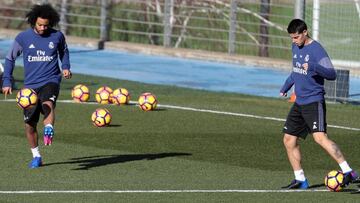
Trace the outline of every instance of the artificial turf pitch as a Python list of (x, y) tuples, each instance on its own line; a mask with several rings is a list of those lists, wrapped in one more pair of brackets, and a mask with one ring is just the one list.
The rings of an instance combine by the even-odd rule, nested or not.
[[(40, 138), (40, 149), (45, 165), (37, 169), (29, 169), (28, 164), (32, 157), (24, 134), (22, 112), (14, 102), (0, 101), (0, 135), (2, 143), (0, 172), (0, 201), (13, 202), (120, 202), (125, 201), (140, 202), (283, 202), (356, 201), (359, 197), (357, 185), (352, 185), (340, 193), (327, 192), (323, 184), (325, 176), (329, 170), (339, 169), (338, 165), (313, 141), (311, 136), (301, 143), (303, 155), (303, 166), (312, 188), (307, 192), (281, 191), (280, 187), (289, 183), (293, 177), (282, 143), (282, 121), (264, 119), (267, 117), (285, 119), (291, 104), (282, 99), (258, 97), (231, 93), (205, 91), (168, 86), (152, 85), (128, 81), (80, 75), (74, 75), (73, 79), (63, 81), (59, 101), (56, 108), (56, 121), (54, 142), (52, 146), (44, 146)], [(93, 100), (96, 89), (102, 85), (107, 85), (112, 88), (124, 87), (130, 91), (132, 101), (136, 101), (139, 95), (144, 92), (152, 92), (157, 96), (160, 106), (155, 111), (143, 112), (136, 104), (120, 106), (93, 104), (65, 103), (60, 101), (71, 99), (70, 92), (72, 87), (80, 83), (87, 85), (91, 91)], [(360, 170), (359, 150), (360, 140), (360, 131), (328, 128), (329, 135), (340, 147), (354, 169)], [(328, 124), (359, 128), (360, 118), (360, 110), (358, 106), (345, 104), (328, 104)], [(92, 125), (90, 116), (97, 107), (106, 107), (112, 113), (112, 121), (110, 127), (98, 128)], [(15, 69), (16, 87), (22, 87), (21, 72)], [(203, 109), (241, 114), (235, 115), (196, 110)], [(169, 108), (165, 105), (188, 107), (193, 110)], [(260, 116), (255, 118), (241, 116), (242, 114)], [(43, 127), (40, 122), (38, 129), (41, 136)], [(7, 99), (14, 99), (14, 94)]]

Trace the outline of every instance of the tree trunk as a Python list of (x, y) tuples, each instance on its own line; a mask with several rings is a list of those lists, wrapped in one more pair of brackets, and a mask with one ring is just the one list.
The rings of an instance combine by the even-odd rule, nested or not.
[[(268, 25), (263, 21), (265, 20), (261, 20), (260, 23), (260, 37), (259, 41), (260, 45), (259, 50), (259, 56), (268, 57), (269, 55), (268, 45), (269, 43), (269, 29)], [(270, 0), (261, 0), (260, 12), (260, 16), (263, 18), (267, 20), (269, 20), (270, 6)]]

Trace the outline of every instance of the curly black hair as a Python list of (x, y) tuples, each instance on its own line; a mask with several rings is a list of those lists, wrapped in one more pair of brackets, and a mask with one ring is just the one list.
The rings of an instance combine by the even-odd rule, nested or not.
[(59, 21), (60, 21), (60, 17), (57, 11), (49, 4), (44, 4), (40, 5), (34, 5), (31, 9), (26, 15), (27, 21), (31, 26), (32, 27), (34, 27), (36, 23), (38, 17), (49, 20), (49, 27), (53, 27), (57, 25), (58, 25)]

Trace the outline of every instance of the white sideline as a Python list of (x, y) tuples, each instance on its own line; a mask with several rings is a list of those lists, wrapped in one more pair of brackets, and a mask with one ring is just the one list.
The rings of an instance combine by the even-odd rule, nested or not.
[(321, 189), (299, 190), (301, 189), (295, 190), (259, 190), (253, 189), (255, 190), (248, 190), (233, 189), (229, 190), (42, 190), (36, 191), (38, 190), (8, 191), (0, 191), (0, 194), (38, 194), (61, 193), (289, 193), (310, 192), (327, 192), (329, 191), (325, 189)]
[[(158, 107), (161, 107), (173, 109), (177, 109), (190, 111), (203, 112), (211, 113), (216, 114), (228, 115), (235, 116), (253, 118), (267, 120), (280, 121), (284, 122), (286, 120), (285, 119), (273, 117), (261, 116), (254, 115), (248, 114), (238, 113), (221, 111), (202, 109), (187, 107), (170, 105), (158, 104)], [(360, 128), (346, 127), (347, 126), (331, 125), (329, 123), (328, 127), (340, 129), (355, 131), (360, 131)], [(77, 103), (72, 100), (57, 100), (57, 102), (62, 103)], [(15, 99), (7, 99), (5, 100), (0, 100), (0, 102), (15, 102)], [(87, 103), (82, 103), (85, 104), (99, 104), (95, 102), (85, 102)], [(130, 101), (130, 104), (136, 104), (138, 103), (134, 101)]]
[[(213, 113), (217, 114), (230, 115), (242, 117), (246, 117), (260, 119), (267, 120), (280, 121), (284, 122), (285, 120), (286, 119), (271, 117), (263, 116), (259, 116), (255, 115), (238, 113), (229, 112), (210, 110), (202, 109), (198, 109), (194, 108), (177, 106), (167, 105), (159, 105), (157, 106), (168, 108), (179, 109), (192, 111), (203, 112)], [(356, 131), (360, 131), (360, 128), (356, 128), (343, 126), (333, 125), (326, 125), (329, 127), (341, 129)]]

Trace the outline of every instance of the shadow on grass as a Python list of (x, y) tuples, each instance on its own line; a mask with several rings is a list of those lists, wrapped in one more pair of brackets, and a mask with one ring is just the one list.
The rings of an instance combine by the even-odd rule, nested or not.
[(67, 164), (78, 164), (79, 167), (71, 170), (88, 170), (95, 167), (99, 167), (111, 164), (115, 164), (142, 160), (153, 160), (163, 158), (179, 156), (190, 156), (193, 154), (187, 153), (159, 153), (157, 154), (140, 154), (118, 155), (103, 155), (95, 156), (83, 157), (73, 158), (69, 161), (61, 162), (48, 163), (43, 165), (44, 166), (58, 165)]
[(315, 184), (308, 187), (311, 189), (322, 187), (325, 187), (325, 184)]
[(167, 109), (163, 108), (157, 108), (152, 111), (167, 111)]
[(121, 127), (123, 125), (117, 124), (110, 124), (106, 127)]
[[(339, 192), (345, 193), (356, 194), (360, 194), (360, 190), (358, 189), (351, 189), (345, 188), (343, 189)], [(308, 188), (311, 189), (322, 187), (325, 187), (325, 184), (316, 184), (312, 185)], [(357, 186), (360, 187), (360, 185)]]
[(359, 189), (357, 189), (351, 192), (351, 194), (356, 194), (360, 195), (360, 188), (360, 184), (357, 184), (357, 186)]

